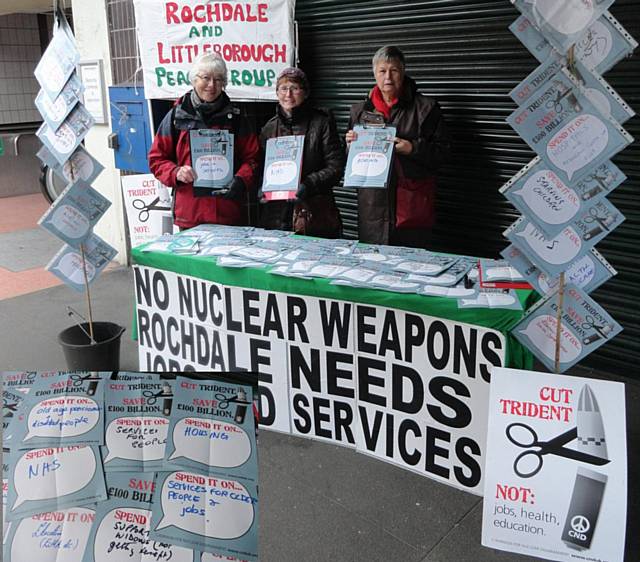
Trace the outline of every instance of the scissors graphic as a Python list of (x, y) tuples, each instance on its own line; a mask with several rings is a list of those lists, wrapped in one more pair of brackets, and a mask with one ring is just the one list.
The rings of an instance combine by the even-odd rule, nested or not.
[(557, 114), (562, 113), (563, 109), (562, 101), (568, 97), (570, 103), (574, 111), (580, 111), (581, 107), (571, 89), (568, 89), (564, 92), (558, 91), (557, 95), (555, 99), (551, 99), (544, 105), (549, 109), (554, 109)]
[(19, 404), (20, 403), (10, 403), (5, 399), (3, 399), (3, 407), (8, 411), (4, 413), (5, 418), (6, 417), (12, 417), (15, 412), (16, 414)]
[(160, 197), (156, 197), (152, 202), (146, 205), (144, 201), (140, 199), (134, 199), (132, 204), (135, 209), (139, 210), (138, 218), (142, 222), (146, 222), (149, 217), (150, 211), (166, 211), (171, 209), (167, 207), (156, 204), (160, 201)]
[(243, 404), (249, 404), (251, 403), (241, 398), (243, 397), (234, 396), (227, 398), (224, 394), (220, 393), (215, 393), (214, 397), (218, 402), (218, 407), (221, 409), (226, 409), (230, 403)]
[[(576, 427), (547, 441), (539, 441), (537, 434), (530, 426), (517, 422), (507, 426), (506, 435), (510, 442), (519, 447), (529, 449), (517, 455), (513, 465), (515, 473), (522, 478), (528, 478), (537, 474), (542, 468), (544, 455), (551, 454), (595, 465), (602, 465), (607, 464), (609, 460), (568, 448), (563, 446), (577, 438), (577, 431)], [(532, 449), (537, 447), (539, 450)]]
[(99, 377), (95, 377), (90, 373), (84, 376), (79, 374), (71, 374), (69, 378), (73, 381), (73, 386), (75, 387), (82, 386), (85, 381), (99, 381), (102, 379)]
[(172, 398), (173, 394), (169, 387), (168, 392), (164, 390), (161, 390), (156, 393), (152, 391), (148, 390), (142, 392), (142, 395), (145, 399), (146, 404), (150, 406), (154, 405), (157, 401), (158, 398)]
[(595, 320), (592, 316), (588, 315), (585, 317), (585, 321), (581, 325), (582, 329), (588, 330), (592, 329), (596, 331), (602, 338), (606, 339), (609, 335), (612, 329), (608, 324), (601, 325), (595, 323)]

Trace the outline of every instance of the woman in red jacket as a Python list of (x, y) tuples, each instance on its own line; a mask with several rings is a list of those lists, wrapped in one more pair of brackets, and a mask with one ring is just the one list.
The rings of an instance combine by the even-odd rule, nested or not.
[[(247, 201), (248, 190), (254, 189), (259, 158), (259, 144), (257, 135), (239, 109), (233, 105), (224, 90), (227, 83), (227, 70), (225, 62), (216, 54), (208, 54), (197, 60), (189, 74), (193, 89), (177, 100), (174, 107), (161, 122), (149, 154), (149, 166), (155, 177), (164, 185), (174, 188), (174, 223), (182, 229), (205, 223), (241, 225), (246, 223), (246, 212), (242, 207)], [(234, 134), (234, 177), (226, 187), (213, 195), (193, 187), (195, 177), (191, 159), (189, 131), (199, 129), (225, 129)]]

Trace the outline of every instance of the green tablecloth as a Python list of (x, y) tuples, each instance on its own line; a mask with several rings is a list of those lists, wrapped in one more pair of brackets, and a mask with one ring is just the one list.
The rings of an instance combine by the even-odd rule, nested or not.
[[(284, 293), (310, 296), (368, 304), (397, 309), (485, 327), (497, 330), (505, 334), (507, 341), (506, 366), (531, 370), (533, 366), (533, 355), (509, 334), (509, 330), (523, 317), (524, 311), (502, 309), (476, 308), (458, 309), (457, 299), (408, 294), (335, 285), (331, 285), (329, 280), (317, 278), (311, 279), (303, 279), (270, 274), (266, 269), (248, 268), (228, 268), (217, 266), (211, 258), (191, 255), (179, 255), (163, 252), (143, 252), (140, 246), (132, 250), (132, 262), (136, 264), (211, 281), (225, 285)], [(516, 290), (518, 296), (525, 309), (532, 303), (535, 293), (530, 290)]]

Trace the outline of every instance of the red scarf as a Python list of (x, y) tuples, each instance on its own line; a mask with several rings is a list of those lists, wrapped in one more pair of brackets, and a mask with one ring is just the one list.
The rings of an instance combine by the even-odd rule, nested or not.
[(382, 93), (378, 86), (376, 86), (372, 89), (370, 97), (375, 109), (384, 115), (385, 119), (388, 120), (390, 119), (391, 111), (394, 105), (398, 102), (398, 98), (393, 99), (390, 106), (383, 98)]

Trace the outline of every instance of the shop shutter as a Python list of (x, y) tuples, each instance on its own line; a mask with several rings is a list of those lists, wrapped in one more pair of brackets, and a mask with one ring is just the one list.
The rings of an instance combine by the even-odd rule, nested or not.
[[(528, 147), (504, 121), (515, 106), (507, 93), (537, 65), (534, 58), (509, 32), (508, 27), (518, 14), (508, 0), (410, 0), (406, 1), (358, 0), (297, 0), (296, 19), (299, 25), (300, 65), (309, 75), (316, 102), (333, 110), (342, 134), (346, 129), (350, 105), (362, 99), (373, 84), (371, 58), (376, 49), (385, 44), (395, 44), (404, 51), (407, 61), (407, 71), (418, 83), (420, 91), (437, 99), (443, 108), (454, 139), (454, 159), (440, 172), (437, 208), (438, 218), (432, 245), (435, 250), (495, 258), (506, 244), (501, 232), (516, 219), (517, 213), (498, 192), (498, 188), (534, 156)], [(640, 297), (637, 247), (640, 239), (640, 146), (637, 141), (614, 160), (630, 178), (609, 198), (626, 216), (628, 220), (597, 247), (620, 273), (592, 295), (625, 327), (623, 333), (587, 359), (584, 364), (629, 375), (640, 362)], [(620, 63), (607, 74), (606, 79), (636, 111), (640, 111), (640, 58), (636, 55)], [(640, 40), (640, 18), (636, 0), (617, 0), (610, 10), (634, 37)], [(354, 191), (336, 187), (337, 200), (343, 214), (346, 236), (357, 238), (357, 207)], [(633, 137), (640, 138), (640, 119), (636, 117), (625, 125)]]

